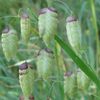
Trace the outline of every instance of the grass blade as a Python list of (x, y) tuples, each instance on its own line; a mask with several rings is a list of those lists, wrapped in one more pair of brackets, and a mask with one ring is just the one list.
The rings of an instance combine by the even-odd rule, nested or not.
[(94, 0), (89, 0), (90, 6), (91, 6), (92, 16), (93, 26), (95, 31), (96, 37), (96, 52), (97, 50), (96, 55), (96, 65), (97, 71), (98, 73), (99, 65), (99, 59), (98, 54), (99, 56), (99, 35), (97, 23), (96, 12)]
[(100, 81), (96, 74), (90, 69), (90, 66), (83, 61), (81, 60), (83, 59), (79, 59), (81, 58), (77, 56), (75, 52), (71, 49), (69, 45), (68, 45), (64, 42), (57, 36), (55, 36), (55, 39), (65, 51), (67, 54), (68, 52), (68, 54), (73, 60), (82, 71), (95, 83), (100, 90)]

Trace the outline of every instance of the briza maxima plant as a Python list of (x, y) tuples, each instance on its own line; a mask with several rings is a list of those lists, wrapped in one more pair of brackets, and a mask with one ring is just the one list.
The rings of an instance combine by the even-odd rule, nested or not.
[[(81, 27), (79, 22), (77, 18), (73, 16), (69, 16), (67, 19), (66, 29), (67, 31), (67, 36), (70, 44), (77, 55), (80, 56), (82, 47), (82, 39), (81, 35), (82, 35), (81, 31)], [(89, 84), (89, 80), (87, 76), (79, 69), (78, 70), (76, 73), (77, 73), (77, 85), (78, 89), (82, 91), (86, 91), (88, 88)]]
[(78, 68), (77, 75), (77, 86), (79, 90), (85, 93), (88, 89), (90, 83), (90, 79), (79, 69)]
[(65, 98), (66, 96), (73, 97), (73, 96), (77, 90), (75, 90), (76, 84), (75, 74), (70, 71), (69, 71), (65, 73), (64, 76), (64, 90)]
[(81, 33), (81, 28), (80, 23), (77, 18), (73, 16), (69, 16), (68, 18), (67, 16), (66, 23), (66, 27), (68, 40), (70, 44), (77, 54), (78, 52), (79, 54), (81, 47), (82, 43), (81, 45), (82, 40)]
[(29, 13), (23, 12), (20, 18), (20, 23), (21, 27), (20, 25), (21, 29), (21, 37), (24, 43), (26, 44), (29, 40), (31, 32), (30, 33), (31, 28), (31, 24), (29, 15), (27, 14)]
[(37, 55), (37, 60), (36, 65), (37, 63), (37, 68), (38, 76), (41, 78), (46, 79), (52, 76), (53, 69), (55, 66), (55, 58), (53, 53), (50, 49), (46, 48), (47, 49), (44, 49), (40, 51), (38, 57)]
[(17, 52), (18, 46), (18, 39), (16, 30), (15, 30), (12, 28), (8, 26), (9, 27), (7, 27), (2, 31), (2, 35), (1, 38), (3, 51), (5, 56), (8, 61), (11, 61), (9, 60), (13, 59)]
[[(94, 70), (84, 61), (85, 55), (85, 51), (81, 51), (83, 50), (82, 38), (85, 39), (80, 35), (83, 35), (81, 31), (81, 26), (79, 21), (76, 17), (72, 16), (69, 16), (65, 22), (65, 16), (73, 13), (70, 9), (66, 4), (62, 2), (66, 0), (47, 0), (48, 6), (47, 8), (46, 5), (46, 0), (44, 0), (45, 2), (44, 4), (41, 2), (38, 3), (42, 6), (38, 6), (37, 2), (42, 0), (32, 0), (30, 1), (34, 2), (34, 7), (32, 7), (33, 3), (28, 9), (24, 9), (26, 10), (26, 12), (22, 12), (20, 17), (18, 16), (11, 16), (10, 21), (12, 18), (14, 19), (10, 22), (15, 22), (14, 24), (17, 29), (18, 27), (18, 34), (20, 29), (22, 31), (18, 35), (18, 36), (22, 38), (18, 41), (17, 34), (17, 32), (12, 28), (8, 28), (4, 29), (2, 36), (2, 43), (3, 51), (5, 56), (9, 62), (7, 64), (5, 61), (3, 62), (2, 55), (0, 61), (2, 63), (3, 63), (0, 67), (0, 69), (3, 69), (0, 73), (1, 74), (5, 75), (5, 77), (0, 76), (1, 85), (0, 90), (1, 90), (0, 94), (2, 94), (3, 90), (7, 87), (7, 90), (5, 94), (3, 93), (6, 98), (9, 99), (5, 96), (9, 96), (11, 99), (14, 98), (17, 100), (19, 95), (23, 96), (20, 96), (20, 100), (34, 100), (32, 99), (39, 100), (78, 100), (89, 99), (90, 95), (92, 95), (91, 98), (93, 95), (98, 96), (96, 94), (96, 88), (90, 86), (92, 86), (89, 79), (88, 81), (87, 75), (89, 77), (97, 84), (98, 88), (100, 88), (100, 83), (99, 79), (96, 75)], [(92, 51), (86, 48), (86, 52), (87, 54), (89, 50), (90, 51), (88, 55), (86, 54), (88, 61), (91, 62), (95, 60), (93, 59), (91, 61), (92, 56), (94, 58), (96, 56), (92, 53)], [(86, 39), (91, 45), (95, 43), (94, 40), (91, 44), (92, 39), (87, 40), (90, 34), (88, 35), (84, 34), (84, 38), (86, 35)], [(16, 21), (19, 21), (20, 28), (17, 25)], [(37, 16), (38, 12), (37, 12), (40, 8), (39, 16)], [(83, 14), (80, 16), (79, 17), (84, 19)], [(8, 64), (9, 68), (4, 68), (3, 66), (7, 66)], [(37, 34), (31, 34), (29, 33), (34, 33), (34, 29)], [(4, 100), (1, 97), (3, 95), (0, 95), (0, 99), (0, 100)], [(4, 20), (10, 16), (6, 16), (8, 17), (3, 17)], [(18, 44), (19, 42), (19, 47), (18, 52), (17, 51)], [(33, 63), (32, 67), (29, 65), (30, 61), (32, 65)], [(19, 81), (18, 79), (16, 75), (17, 75), (19, 74)], [(65, 23), (66, 25), (66, 31), (64, 28)], [(40, 9), (41, 7), (45, 6), (45, 8)], [(24, 10), (22, 7), (19, 11)], [(14, 21), (12, 21), (15, 19), (18, 18), (18, 20)], [(94, 91), (95, 89), (95, 93), (90, 92), (90, 91)], [(19, 73), (18, 72), (18, 67), (15, 66), (19, 66)], [(66, 37), (64, 37), (66, 32), (67, 36)], [(68, 57), (66, 57), (66, 52), (68, 55)], [(19, 82), (20, 84), (20, 88), (22, 89), (19, 89)], [(29, 2), (25, 2), (26, 5)], [(88, 27), (86, 31), (89, 31)], [(64, 41), (62, 40), (66, 38), (66, 40)], [(3, 85), (2, 82), (6, 82)], [(19, 90), (17, 91), (13, 90), (15, 89)], [(15, 58), (16, 52), (17, 56)], [(15, 81), (14, 85), (12, 83)], [(19, 94), (22, 92), (24, 94)], [(59, 26), (59, 29), (56, 28)], [(67, 42), (67, 38), (68, 37), (68, 40)], [(89, 92), (92, 94), (87, 93)], [(9, 21), (9, 19), (6, 20)], [(69, 44), (66, 43), (69, 42)], [(4, 86), (4, 88), (1, 87)], [(36, 9), (35, 7), (36, 4)], [(93, 47), (89, 48), (90, 49)], [(80, 69), (77, 68), (79, 67)]]
[(57, 32), (57, 26), (58, 22), (57, 17), (58, 15), (55, 9), (53, 8), (43, 8), (40, 12), (39, 16), (38, 20), (39, 19), (38, 23), (39, 33), (40, 37), (42, 37), (44, 42), (45, 43), (47, 47), (52, 46), (54, 43), (53, 39), (54, 41), (54, 37)]
[(34, 80), (34, 71), (31, 67), (27, 62), (25, 62), (19, 66), (19, 80), (22, 91), (24, 96), (25, 100), (29, 100), (30, 96), (34, 95), (33, 94), (33, 90)]

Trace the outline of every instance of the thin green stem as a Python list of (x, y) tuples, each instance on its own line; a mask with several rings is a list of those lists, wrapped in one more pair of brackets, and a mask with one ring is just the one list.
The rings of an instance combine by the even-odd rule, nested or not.
[(96, 13), (94, 2), (94, 0), (90, 0), (90, 4), (92, 12), (92, 17), (93, 25), (95, 30), (96, 36), (96, 68), (98, 72), (99, 62), (99, 56), (98, 58), (99, 54), (99, 37), (97, 24)]

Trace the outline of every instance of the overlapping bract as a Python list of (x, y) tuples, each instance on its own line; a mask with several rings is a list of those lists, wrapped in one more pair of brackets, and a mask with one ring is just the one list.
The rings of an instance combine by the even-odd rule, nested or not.
[(75, 74), (70, 72), (66, 72), (68, 73), (65, 73), (64, 78), (64, 91), (65, 95), (68, 95), (69, 97), (74, 95), (75, 91), (75, 89), (76, 85), (75, 87), (76, 83)]
[(27, 62), (26, 62), (22, 64), (21, 64), (19, 68), (19, 80), (21, 88), (25, 98), (29, 98), (32, 94), (33, 92), (34, 78), (34, 71), (35, 70), (31, 69), (31, 66), (30, 68)]
[(48, 50), (41, 50), (40, 53), (37, 58), (37, 68), (38, 76), (45, 79), (50, 77), (52, 75), (53, 67), (55, 67), (55, 59), (53, 53), (47, 49)]
[(40, 13), (39, 18), (37, 19), (39, 19), (38, 23), (39, 33), (40, 37), (42, 37), (44, 42), (45, 42), (46, 46), (48, 46), (48, 47), (52, 45), (53, 45), (53, 43), (54, 37), (57, 32), (57, 26), (58, 22), (57, 18), (57, 14), (54, 8), (45, 8), (41, 10)]
[(21, 28), (21, 37), (24, 43), (27, 43), (28, 42), (30, 37), (31, 25), (29, 15), (27, 13), (23, 13), (21, 16), (20, 22)]
[(82, 39), (81, 34), (81, 27), (79, 21), (73, 16), (69, 16), (67, 19), (66, 28), (67, 32), (67, 36), (70, 44), (72, 46), (76, 53), (80, 51), (81, 43)]
[[(81, 53), (82, 47), (82, 39), (81, 35), (82, 35), (81, 31), (81, 27), (79, 22), (74, 16), (70, 16), (67, 18), (67, 22), (66, 27), (68, 40), (73, 49), (76, 53), (78, 56), (82, 56), (79, 54), (83, 54)], [(79, 69), (78, 70), (76, 73), (78, 74), (76, 75), (77, 79), (76, 82), (77, 80), (77, 86), (78, 90), (81, 90), (82, 92), (86, 90), (87, 89), (88, 89), (89, 84), (89, 80), (87, 76)]]
[(5, 56), (8, 61), (12, 59), (13, 59), (17, 52), (18, 46), (18, 41), (17, 32), (13, 29), (9, 27), (8, 27), (4, 29), (2, 33), (2, 37), (1, 38), (3, 51)]
[(80, 70), (78, 68), (77, 77), (77, 86), (79, 90), (86, 91), (88, 88), (90, 81), (88, 77)]

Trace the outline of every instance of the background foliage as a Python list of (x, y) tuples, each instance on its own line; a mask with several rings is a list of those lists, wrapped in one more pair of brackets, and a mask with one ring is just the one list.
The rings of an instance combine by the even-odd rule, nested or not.
[[(39, 39), (38, 38), (38, 31), (37, 24), (39, 12), (41, 8), (46, 7), (47, 7), (47, 3), (46, 0), (0, 0), (0, 38), (1, 36), (2, 31), (6, 25), (10, 25), (13, 26), (14, 29), (16, 29), (20, 40), (20, 23), (19, 14), (20, 16), (22, 10), (25, 9), (27, 9), (31, 17), (32, 31), (33, 29), (31, 36), (33, 38), (30, 38), (30, 43), (27, 49), (26, 48), (22, 41), (19, 41), (19, 45), (20, 49), (18, 51), (16, 58), (15, 58), (9, 62), (7, 62), (4, 56), (2, 49), (1, 42), (0, 43), (0, 100), (18, 100), (19, 97), (22, 93), (19, 83), (18, 78), (18, 72), (19, 68), (18, 67), (19, 63), (24, 60), (28, 60), (30, 62), (34, 65), (34, 68), (36, 68), (35, 61), (34, 62), (35, 53), (37, 53), (35, 49), (34, 51), (34, 47), (38, 49), (38, 48), (42, 48), (45, 47), (43, 43), (40, 42), (43, 40)], [(52, 0), (53, 2), (52, 6), (56, 8), (58, 12), (59, 16), (59, 21), (58, 36), (62, 38), (67, 44), (68, 42), (66, 32), (65, 23), (66, 25), (66, 19), (69, 15), (73, 14), (77, 16), (81, 23), (82, 30), (83, 44), (84, 42), (83, 49), (85, 51), (87, 58), (87, 62), (93, 69), (97, 70), (98, 74), (99, 76), (100, 74), (100, 67), (99, 69), (100, 64), (100, 60), (96, 64), (96, 54), (100, 57), (100, 52), (97, 52), (97, 46), (96, 48), (97, 41), (100, 36), (100, 29), (99, 30), (100, 24), (100, 0), (95, 0), (93, 4), (95, 5), (95, 8), (96, 18), (93, 17), (93, 10), (90, 8), (93, 7), (91, 0)], [(45, 100), (45, 95), (47, 95), (51, 92), (48, 90), (53, 88), (51, 87), (47, 87), (47, 90), (42, 91), (40, 95), (40, 93), (38, 93), (37, 85), (40, 84), (36, 79), (35, 84), (35, 88), (34, 92), (36, 96), (36, 100)], [(57, 98), (54, 98), (54, 100), (62, 100), (63, 94), (63, 89), (61, 88), (62, 84), (56, 84), (56, 82), (55, 82), (53, 87), (54, 91), (54, 95), (55, 94)], [(90, 90), (85, 96), (81, 96), (85, 99), (83, 100), (100, 100), (100, 94), (95, 94), (95, 89), (96, 88), (91, 88), (94, 89), (94, 90)], [(70, 60), (68, 56), (67, 58), (64, 51), (63, 53), (65, 65), (66, 67), (68, 66), (72, 66), (71, 68), (74, 66), (72, 60)], [(62, 75), (59, 80), (60, 81), (62, 82), (62, 77), (61, 79)], [(100, 51), (100, 48), (98, 48), (98, 51)], [(95, 18), (96, 20), (96, 25), (95, 22)], [(98, 33), (99, 35), (95, 35)], [(79, 94), (82, 95), (82, 94), (83, 93)], [(78, 99), (79, 98), (75, 99), (78, 100)], [(97, 29), (95, 28), (98, 27)]]

